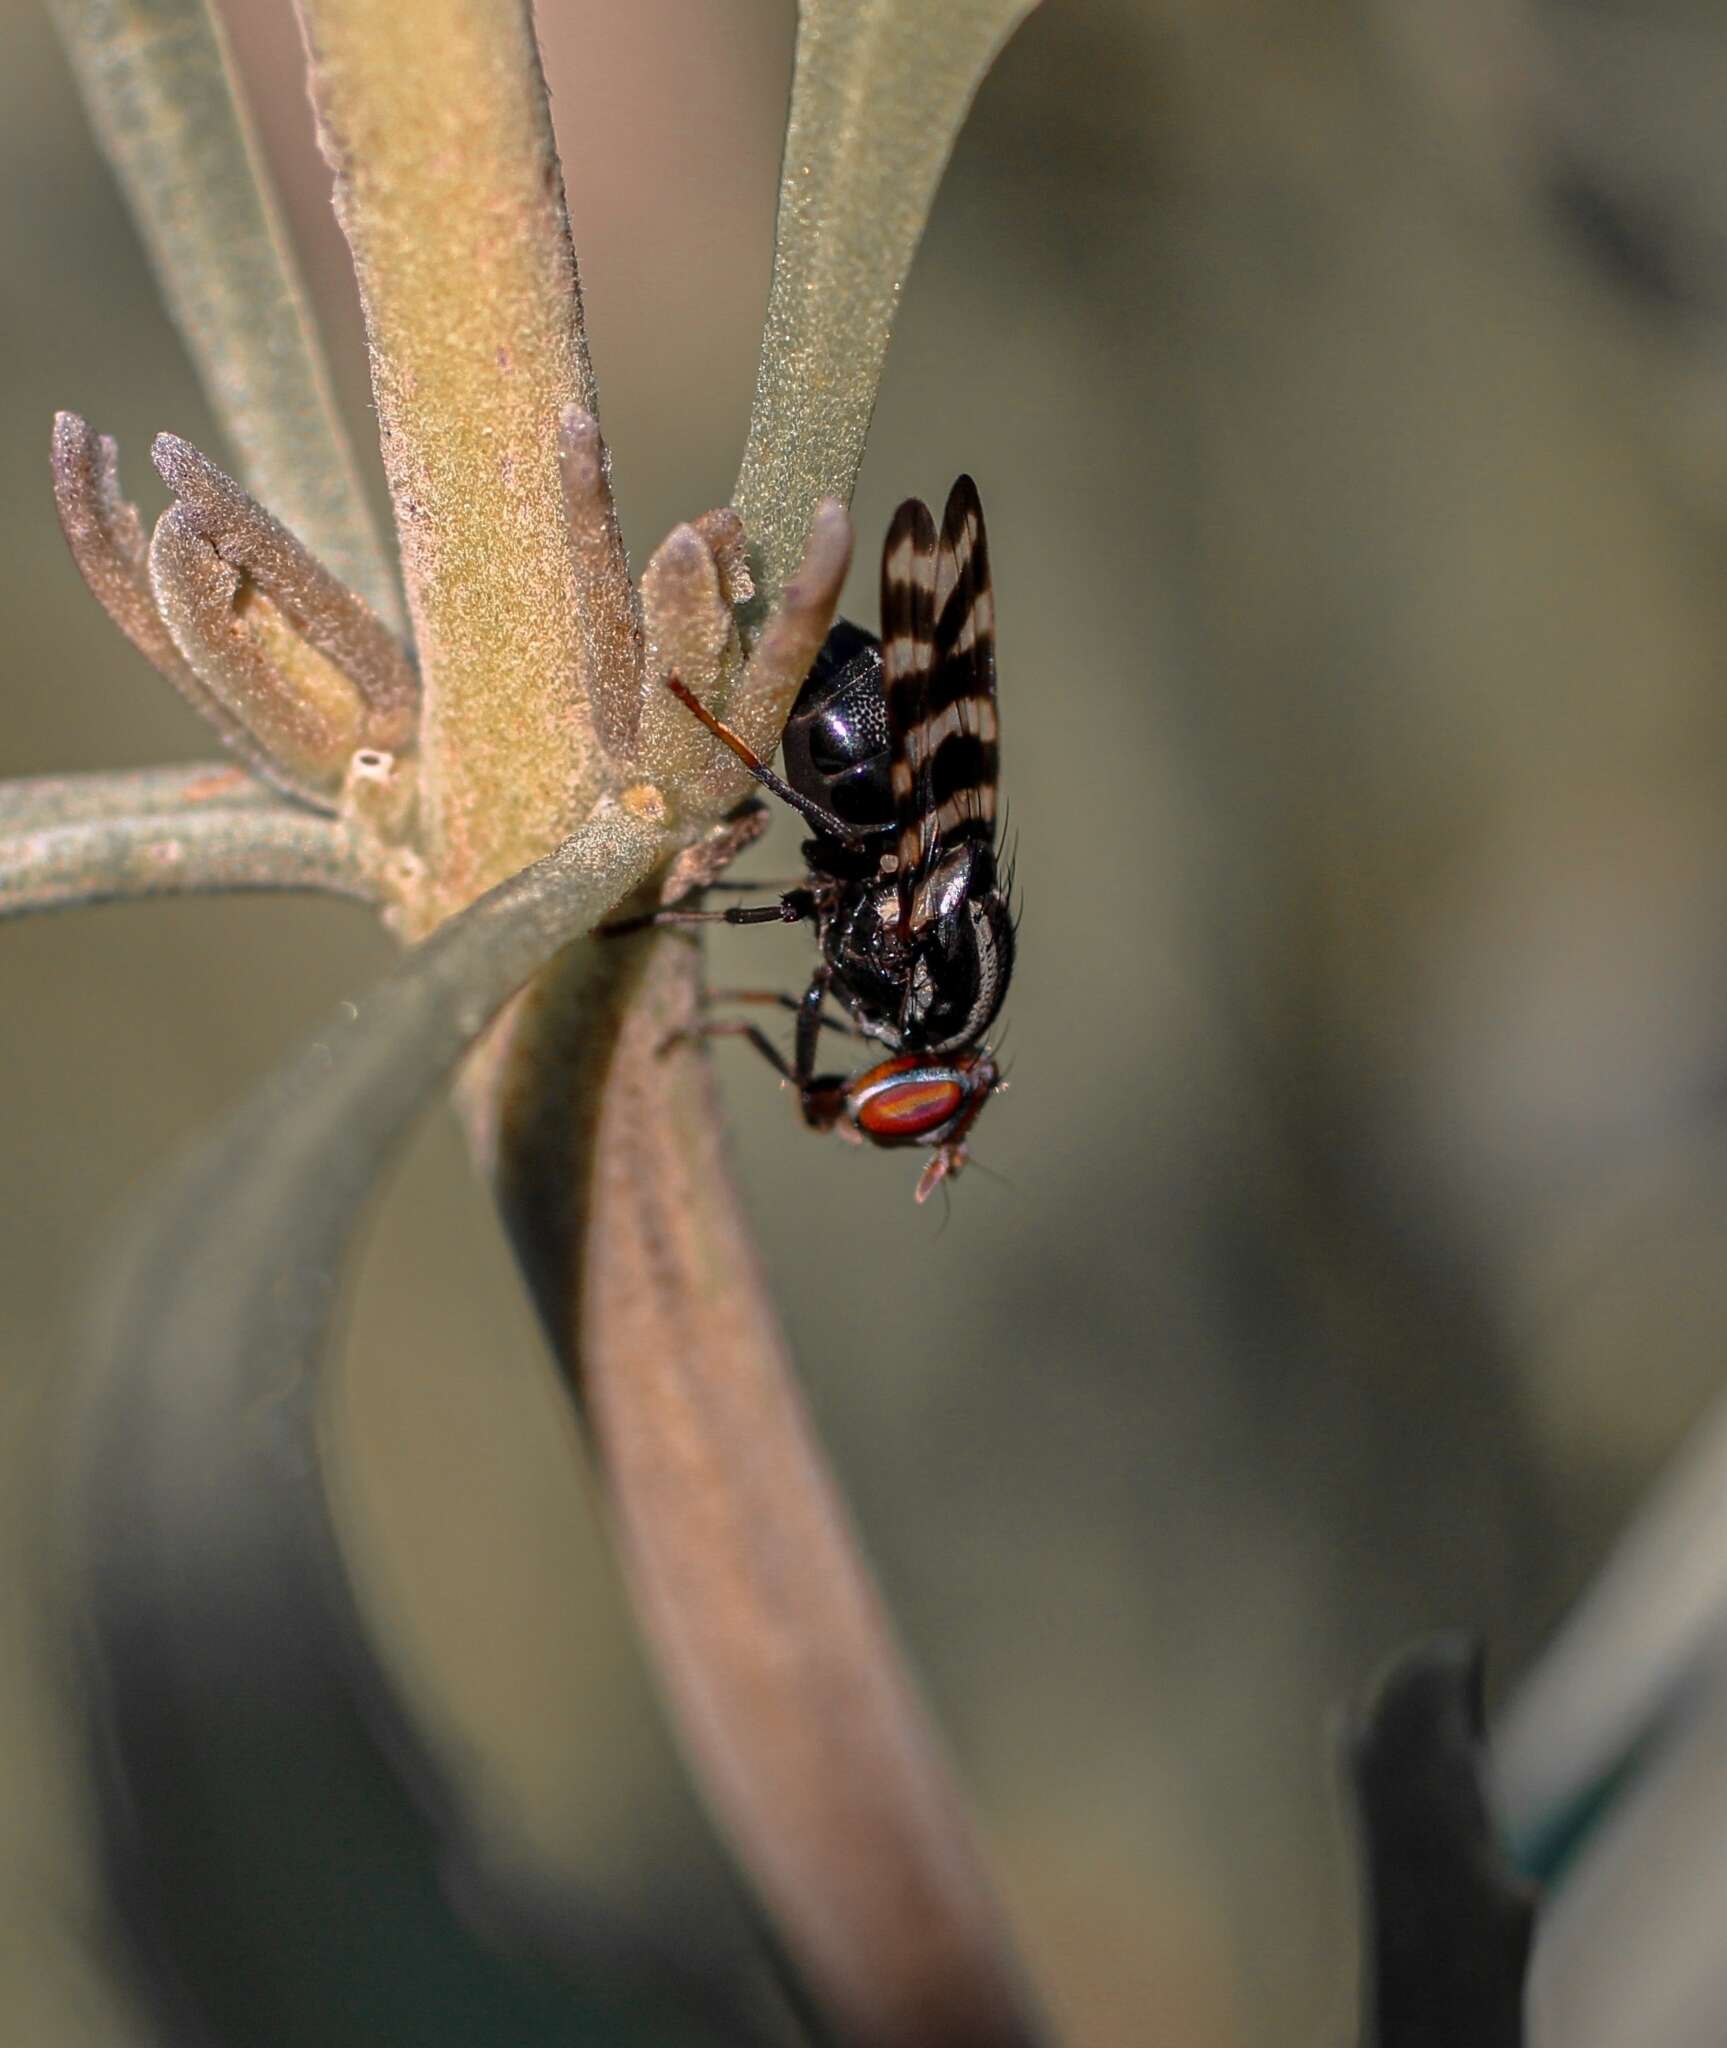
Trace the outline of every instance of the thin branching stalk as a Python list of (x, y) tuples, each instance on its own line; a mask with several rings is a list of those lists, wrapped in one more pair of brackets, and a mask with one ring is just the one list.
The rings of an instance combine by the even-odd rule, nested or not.
[(52, 9), (94, 125), (143, 235), (170, 310), (251, 490), (344, 582), (394, 625), (401, 619), (396, 587), (372, 524), (350, 446), (337, 418), (323, 361), (260, 156), (236, 90), (220, 30), (207, 0), (52, 0)]
[(321, 144), (336, 176), (336, 206), (353, 253), (371, 347), (374, 390), (424, 688), (422, 812), (425, 848), (445, 911), (544, 853), (586, 813), (600, 790), (604, 763), (589, 721), (558, 458), (560, 425), (569, 407), (595, 408), (561, 181), (530, 18), (521, 0), (417, 0), (414, 6), (377, 6), (374, 0), (301, 0)]
[(378, 892), (358, 862), (348, 832), (333, 818), (287, 804), (217, 805), (57, 824), (0, 833), (0, 919), (129, 898), (229, 891), (315, 891), (373, 900)]
[(37, 827), (125, 819), (215, 804), (225, 809), (269, 810), (281, 807), (282, 799), (229, 761), (213, 760), (133, 771), (105, 771), (0, 782), (0, 832), (9, 835)]

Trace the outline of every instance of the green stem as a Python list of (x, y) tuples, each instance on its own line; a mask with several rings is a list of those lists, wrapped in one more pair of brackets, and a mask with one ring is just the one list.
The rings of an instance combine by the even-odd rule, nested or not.
[(216, 760), (131, 771), (111, 771), (0, 781), (0, 834), (14, 835), (32, 828), (124, 819), (214, 805), (227, 810), (280, 808), (283, 798), (228, 760)]
[(373, 901), (376, 893), (355, 860), (347, 834), (333, 818), (284, 804), (174, 810), (21, 828), (0, 837), (0, 919), (118, 900), (169, 895), (247, 891), (321, 891)]
[(605, 772), (581, 678), (582, 645), (559, 466), (559, 429), (571, 407), (593, 413), (595, 401), (559, 171), (531, 21), (523, 0), (416, 0), (406, 7), (369, 0), (301, 0), (314, 103), (366, 316), (378, 415), (424, 689), (421, 798), (424, 846), (444, 912), (547, 852), (593, 804)]

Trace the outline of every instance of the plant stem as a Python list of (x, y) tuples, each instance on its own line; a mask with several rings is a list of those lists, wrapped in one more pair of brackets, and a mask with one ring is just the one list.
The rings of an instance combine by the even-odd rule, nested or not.
[(558, 462), (559, 421), (572, 405), (593, 412), (594, 395), (561, 183), (530, 17), (521, 0), (415, 0), (414, 6), (378, 6), (375, 0), (300, 0), (322, 147), (336, 174), (336, 208), (351, 246), (367, 321), (378, 415), (424, 685), (422, 754), (425, 849), (446, 912), (541, 855), (587, 812), (600, 787), (602, 765), (580, 680), (580, 650)]
[(0, 838), (0, 919), (115, 900), (178, 894), (262, 890), (320, 891), (371, 900), (376, 892), (355, 861), (347, 834), (334, 819), (279, 802), (273, 805), (228, 805), (101, 818), (12, 830)]
[(37, 827), (123, 819), (213, 805), (227, 810), (282, 808), (283, 799), (232, 762), (218, 759), (182, 765), (131, 771), (111, 771), (0, 781), (0, 834), (12, 835)]

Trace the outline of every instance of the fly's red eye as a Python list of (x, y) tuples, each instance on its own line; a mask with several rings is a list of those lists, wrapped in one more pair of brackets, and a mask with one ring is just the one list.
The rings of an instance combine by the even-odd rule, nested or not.
[(966, 1092), (961, 1083), (950, 1075), (921, 1075), (878, 1089), (857, 1107), (856, 1122), (868, 1136), (884, 1142), (915, 1141), (933, 1133), (949, 1122), (964, 1104)]

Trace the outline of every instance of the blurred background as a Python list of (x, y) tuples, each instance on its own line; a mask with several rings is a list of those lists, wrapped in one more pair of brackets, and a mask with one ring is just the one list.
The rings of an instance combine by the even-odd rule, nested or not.
[[(1511, 1684), (1717, 1384), (1727, 1300), (1727, 23), (1702, 2), (1050, 0), (986, 82), (907, 292), (860, 491), (853, 615), (873, 624), (873, 548), (895, 501), (975, 472), (989, 512), (999, 600), (1005, 771), (1026, 910), (1007, 1041), (1014, 1081), (950, 1207), (914, 1208), (906, 1163), (814, 1141), (743, 1048), (719, 1048), (747, 1189), (822, 1429), (953, 1747), (1034, 1970), (1070, 2043), (1232, 2048), (1341, 2039), (1353, 2008), (1352, 1877), (1339, 1820), (1327, 1716), (1400, 1643), (1454, 1622), (1486, 1632), (1496, 1689)], [(621, 1915), (737, 1931), (719, 1862), (669, 1745), (617, 1591), (570, 1417), (447, 1117), (416, 1143), (372, 1232), (333, 1429), (365, 1514), (364, 1581), (449, 1731), (481, 1858), (505, 1893), (576, 1883)], [(333, 903), (260, 899), (88, 911), (0, 935), (0, 1542), (0, 2002), (9, 2038), (84, 2048), (131, 2038), (94, 1951), (78, 1788), (54, 1685), (68, 1621), (44, 1592), (60, 1441), (101, 1248), (155, 1169), (389, 957), (365, 913)], [(752, 391), (794, 24), (790, 0), (546, 0), (539, 10), (605, 416), (632, 554), (729, 492)], [(127, 489), (154, 511), (149, 437), (168, 426), (221, 453), (39, 8), (0, 0), (0, 587), (9, 776), (200, 757), (206, 737), (83, 594), (56, 531), (46, 477), (50, 413), (69, 405), (120, 439)], [(235, 0), (224, 8), (367, 460), (364, 348), (285, 8)], [(716, 980), (800, 984), (808, 940), (746, 932), (715, 948)], [(781, 823), (757, 865), (781, 873), (797, 836)]]

